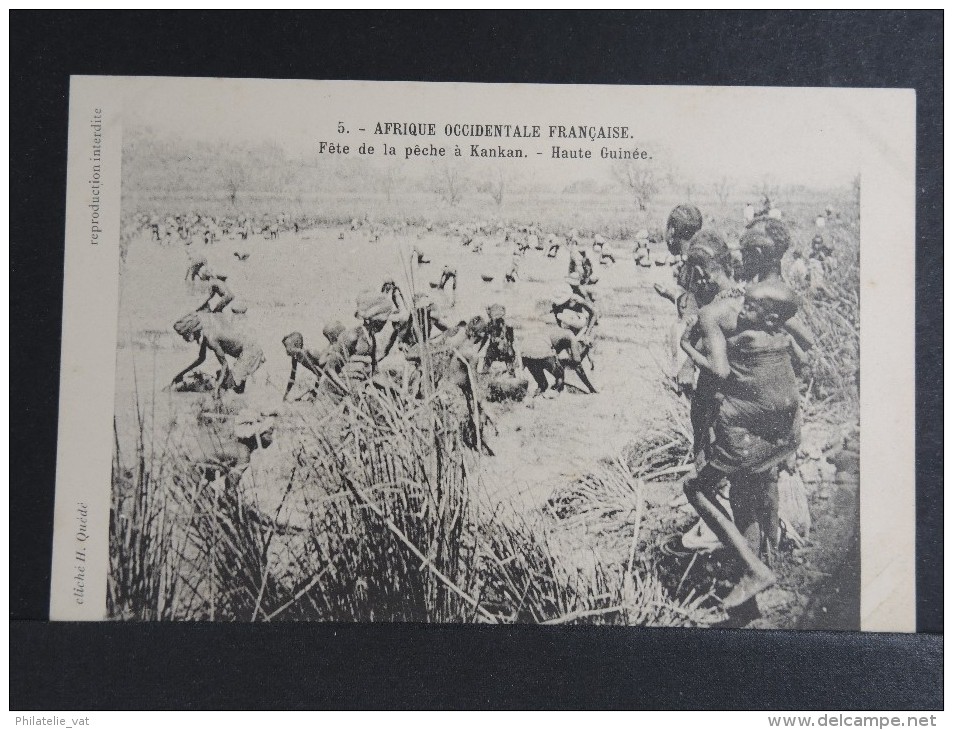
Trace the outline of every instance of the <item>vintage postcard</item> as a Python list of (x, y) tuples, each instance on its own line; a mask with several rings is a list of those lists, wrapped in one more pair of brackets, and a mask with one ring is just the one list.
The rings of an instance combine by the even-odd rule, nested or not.
[(73, 77), (71, 85), (63, 340), (51, 616), (54, 620), (461, 622), (907, 631), (914, 630), (914, 92), (888, 89), (654, 87), (99, 77)]

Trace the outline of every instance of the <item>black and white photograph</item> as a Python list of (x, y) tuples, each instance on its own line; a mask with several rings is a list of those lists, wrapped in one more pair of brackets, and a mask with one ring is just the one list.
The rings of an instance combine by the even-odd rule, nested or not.
[[(910, 378), (913, 353), (889, 344), (912, 342), (913, 95), (889, 90), (570, 86), (74, 77), (72, 83), (61, 414), (51, 615), (64, 620), (403, 622), (909, 631), (913, 626), (913, 434), (880, 439), (913, 414)], [(872, 358), (885, 351), (899, 365), (875, 373)]]

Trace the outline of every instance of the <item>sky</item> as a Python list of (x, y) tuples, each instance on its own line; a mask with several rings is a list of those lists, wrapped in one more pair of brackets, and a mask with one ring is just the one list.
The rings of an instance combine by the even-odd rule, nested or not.
[[(379, 159), (381, 143), (392, 144), (402, 160), (405, 146), (418, 144), (444, 146), (460, 143), (466, 155), (472, 142), (489, 146), (522, 147), (529, 158), (505, 162), (560, 183), (589, 178), (606, 179), (610, 162), (599, 159), (600, 147), (648, 150), (654, 160), (686, 181), (702, 185), (727, 177), (735, 182), (755, 184), (766, 177), (782, 184), (828, 187), (848, 185), (862, 169), (865, 155), (880, 154), (890, 144), (890, 128), (878, 124), (877, 110), (908, 91), (894, 90), (713, 87), (655, 87), (477, 84), (434, 84), (403, 82), (326, 82), (238, 79), (142, 78), (116, 79), (125, 127), (150, 129), (162, 137), (252, 145), (271, 143), (280, 145), (292, 156), (316, 156), (320, 141), (348, 144), (354, 157), (360, 143), (375, 145)], [(541, 125), (543, 138), (533, 140), (446, 138), (442, 132), (446, 124), (500, 123)], [(548, 125), (627, 126), (633, 140), (579, 141), (547, 139)], [(437, 137), (375, 136), (370, 133), (376, 123), (389, 121), (436, 125)], [(551, 145), (591, 150), (593, 159), (568, 161), (551, 159)], [(343, 135), (336, 130), (339, 122), (349, 131)]]

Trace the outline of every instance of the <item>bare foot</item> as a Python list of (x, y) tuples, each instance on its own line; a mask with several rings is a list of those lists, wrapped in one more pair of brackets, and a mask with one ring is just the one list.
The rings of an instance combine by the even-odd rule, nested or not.
[(776, 576), (770, 570), (766, 570), (762, 573), (746, 573), (722, 602), (723, 607), (727, 609), (736, 607), (748, 601), (760, 592), (776, 583)]

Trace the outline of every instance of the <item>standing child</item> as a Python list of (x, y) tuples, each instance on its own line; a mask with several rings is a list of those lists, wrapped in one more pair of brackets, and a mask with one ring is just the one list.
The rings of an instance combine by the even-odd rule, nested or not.
[[(682, 262), (687, 254), (692, 240), (702, 230), (703, 220), (700, 210), (692, 204), (681, 204), (673, 208), (667, 220), (664, 239), (669, 253), (657, 252), (656, 265), (666, 265), (673, 261)], [(687, 276), (688, 272), (683, 266), (676, 270), (676, 278), (681, 291), (672, 289), (660, 283), (655, 283), (654, 288), (659, 295), (675, 304), (678, 312), (678, 320), (672, 327), (680, 333), (684, 329), (686, 321), (694, 317), (698, 308)], [(673, 372), (670, 374), (676, 377), (677, 390), (690, 383), (694, 376), (694, 368), (679, 368), (677, 357), (673, 355)]]
[[(723, 238), (707, 228), (695, 234), (689, 244), (681, 278), (685, 291), (677, 300), (679, 319), (676, 325), (677, 341), (684, 351), (686, 341), (696, 346), (703, 334), (699, 328), (699, 306), (736, 314), (740, 307), (742, 291), (734, 279), (731, 252)], [(690, 394), (690, 415), (693, 432), (693, 448), (696, 467), (700, 469), (705, 460), (710, 438), (709, 434), (712, 421), (717, 411), (718, 382), (714, 375), (703, 368), (696, 373), (695, 364), (690, 357), (676, 367), (676, 390)]]

